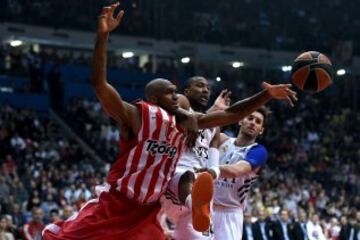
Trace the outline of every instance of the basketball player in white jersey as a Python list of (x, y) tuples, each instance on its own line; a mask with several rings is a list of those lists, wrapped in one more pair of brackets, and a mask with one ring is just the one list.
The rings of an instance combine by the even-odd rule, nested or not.
[[(215, 134), (216, 128), (200, 129), (199, 131), (199, 135), (195, 143), (195, 146), (185, 151), (179, 160), (174, 175), (170, 181), (169, 186), (162, 201), (163, 207), (164, 210), (171, 222), (175, 224), (176, 227), (173, 236), (176, 239), (210, 239), (211, 235), (209, 231), (201, 232), (195, 230), (192, 223), (191, 198), (192, 185), (195, 180), (194, 166), (196, 168), (212, 167), (208, 161), (209, 150), (210, 144)], [(188, 79), (184, 89), (184, 96), (180, 97), (180, 102), (182, 107), (188, 109), (190, 112), (205, 113), (210, 95), (210, 89), (208, 81), (204, 77), (196, 76)], [(231, 92), (228, 91), (223, 91), (218, 98), (227, 99)], [(222, 107), (214, 105), (211, 109), (220, 109)]]
[(240, 121), (240, 129), (237, 138), (231, 138), (223, 134), (217, 135), (212, 144), (213, 147), (219, 146), (219, 153), (218, 151), (220, 175), (215, 182), (215, 188), (213, 210), (214, 235), (216, 240), (237, 240), (242, 239), (243, 225), (243, 214), (245, 206), (245, 201), (252, 185), (258, 178), (260, 170), (267, 160), (268, 156), (267, 152), (264, 146), (256, 142), (257, 137), (264, 133), (264, 125), (268, 112), (266, 108), (262, 107)]
[[(169, 219), (176, 225), (173, 235), (176, 240), (187, 239), (212, 239), (211, 229), (207, 228), (199, 231), (197, 227), (197, 221), (199, 221), (191, 210), (192, 195), (190, 195), (195, 178), (194, 168), (208, 168), (215, 179), (219, 173), (218, 166), (218, 161), (214, 161), (209, 155), (209, 150), (210, 144), (215, 134), (215, 128), (210, 129), (202, 129), (197, 140), (195, 145), (192, 149), (185, 151), (180, 159), (176, 168), (175, 173), (170, 182), (165, 197), (162, 202), (165, 213), (169, 215)], [(202, 77), (191, 77), (188, 81), (185, 87), (184, 94), (190, 103), (190, 111), (204, 112), (208, 102), (210, 92), (207, 80)], [(219, 96), (212, 108), (216, 110), (223, 110), (227, 108), (229, 103), (229, 98), (230, 92), (224, 90)], [(195, 193), (196, 197), (202, 195), (209, 196), (206, 191), (197, 189)]]

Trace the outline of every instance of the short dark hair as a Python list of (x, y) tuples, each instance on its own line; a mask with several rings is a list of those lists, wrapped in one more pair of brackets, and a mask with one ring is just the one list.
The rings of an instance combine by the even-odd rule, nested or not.
[(185, 81), (185, 82), (183, 86), (183, 91), (188, 88), (197, 80), (202, 79), (206, 79), (205, 77), (199, 76), (194, 76), (189, 78)]
[(259, 109), (255, 110), (263, 115), (263, 125), (265, 125), (269, 115), (272, 113), (270, 109), (265, 106), (260, 107)]

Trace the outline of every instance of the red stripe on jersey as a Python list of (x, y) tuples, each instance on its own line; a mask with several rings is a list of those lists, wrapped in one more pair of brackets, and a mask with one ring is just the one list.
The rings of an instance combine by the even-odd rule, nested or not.
[[(141, 158), (141, 154), (143, 149), (143, 144), (138, 144), (135, 151), (134, 155), (132, 159), (129, 159), (129, 155), (131, 151), (127, 154), (126, 160), (123, 161), (125, 166), (124, 168), (126, 168), (126, 166), (127, 162), (132, 160), (130, 168), (127, 174), (122, 182), (121, 187), (120, 189), (126, 193), (126, 191), (130, 177), (129, 173), (132, 173), (136, 171), (138, 165)], [(148, 138), (149, 134), (150, 117), (149, 116), (149, 108), (148, 104), (141, 104), (142, 120), (142, 128), (140, 132), (138, 134), (138, 139), (142, 142), (144, 141), (143, 140)]]
[[(134, 186), (134, 198), (137, 200), (141, 191), (140, 190), (142, 184), (146, 173), (147, 173), (146, 169), (148, 169), (154, 162), (156, 155), (154, 155), (150, 153), (145, 161), (146, 161), (146, 164), (144, 168), (137, 178), (136, 179)], [(156, 118), (156, 129), (153, 133), (151, 137), (151, 139), (159, 139), (161, 128), (162, 130), (163, 121), (163, 117), (160, 109), (158, 108), (157, 107)]]
[[(178, 154), (176, 159), (172, 162), (170, 161), (166, 162), (164, 173), (168, 174), (166, 175), (168, 176), (164, 177), (161, 187), (162, 190), (167, 187), (167, 184), (169, 182), (165, 180), (170, 179), (175, 171), (175, 168), (177, 163), (179, 159), (182, 154), (182, 149), (186, 138), (184, 136), (181, 132), (178, 132), (176, 137), (175, 139), (177, 139), (179, 137), (178, 135), (180, 135), (180, 139), (181, 138), (179, 141), (178, 148)], [(172, 171), (170, 171), (170, 167), (172, 166)], [(174, 164), (171, 164), (172, 163)]]
[[(153, 174), (150, 181), (149, 188), (146, 195), (144, 199), (144, 202), (147, 202), (148, 198), (152, 195), (153, 195), (159, 176), (159, 172), (165, 160), (171, 161), (172, 160), (168, 155), (164, 155), (161, 159), (160, 163), (154, 168)], [(174, 118), (172, 115), (169, 120), (169, 123), (167, 127), (166, 133), (166, 137), (171, 135), (171, 131), (173, 131), (175, 130), (170, 128), (174, 125)], [(177, 138), (173, 138), (175, 139), (172, 141), (171, 140), (171, 145), (174, 145), (175, 141), (173, 141)], [(166, 177), (166, 172), (164, 172), (164, 177)], [(179, 154), (178, 152), (177, 155)]]

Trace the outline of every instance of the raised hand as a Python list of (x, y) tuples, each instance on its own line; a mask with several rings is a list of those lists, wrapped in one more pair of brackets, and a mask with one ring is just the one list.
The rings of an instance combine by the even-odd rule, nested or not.
[(105, 34), (110, 32), (116, 28), (119, 25), (124, 14), (124, 11), (122, 10), (118, 13), (116, 17), (114, 17), (114, 13), (115, 9), (121, 4), (118, 2), (108, 6), (104, 7), (102, 10), (101, 14), (98, 18), (98, 33)]
[(216, 110), (223, 110), (227, 109), (230, 105), (230, 99), (231, 91), (225, 89), (221, 91), (221, 92), (217, 98), (214, 103), (214, 108), (215, 106)]
[(262, 86), (273, 98), (281, 100), (287, 100), (290, 105), (294, 107), (294, 103), (298, 100), (296, 95), (297, 95), (295, 91), (294, 91), (289, 88), (293, 85), (289, 84), (282, 84), (272, 85), (268, 83), (264, 82), (263, 81)]

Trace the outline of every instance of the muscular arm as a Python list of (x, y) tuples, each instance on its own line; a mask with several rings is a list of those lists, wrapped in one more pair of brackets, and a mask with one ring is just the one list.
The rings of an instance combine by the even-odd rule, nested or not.
[(266, 149), (261, 145), (254, 146), (247, 154), (245, 158), (245, 159), (239, 161), (233, 164), (225, 165), (221, 165), (219, 166), (220, 170), (220, 177), (229, 178), (236, 178), (244, 175), (253, 171), (257, 171), (260, 167), (264, 165), (267, 160), (268, 156)]
[(272, 97), (267, 90), (264, 90), (251, 97), (237, 102), (232, 105), (224, 111), (217, 111), (205, 114), (199, 116), (198, 122), (199, 128), (209, 128), (217, 126), (223, 126), (233, 124), (237, 122), (246, 116), (252, 113), (272, 99)]
[(136, 133), (140, 127), (140, 114), (138, 109), (134, 106), (124, 101), (114, 87), (109, 84), (106, 79), (107, 50), (107, 45), (109, 33), (113, 28), (115, 28), (120, 21), (122, 15), (117, 17), (116, 19), (112, 17), (113, 12), (117, 5), (113, 5), (104, 8), (102, 14), (99, 18), (98, 26), (98, 30), (94, 52), (93, 58), (91, 82), (97, 97), (101, 103), (102, 106), (109, 115), (119, 123), (124, 126), (124, 125), (130, 127)]
[(241, 160), (235, 164), (227, 165), (221, 165), (219, 166), (220, 170), (220, 177), (223, 178), (236, 178), (246, 174), (252, 171), (252, 169), (251, 165), (247, 162), (243, 160)]

